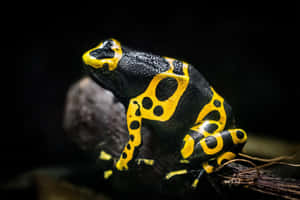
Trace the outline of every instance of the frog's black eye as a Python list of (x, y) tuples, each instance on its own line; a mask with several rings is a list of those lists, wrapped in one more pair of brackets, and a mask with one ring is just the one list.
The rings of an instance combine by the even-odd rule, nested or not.
[(94, 57), (99, 60), (99, 59), (108, 58), (113, 58), (115, 53), (112, 49), (108, 48), (105, 45), (105, 47), (94, 50), (90, 52), (90, 56)]

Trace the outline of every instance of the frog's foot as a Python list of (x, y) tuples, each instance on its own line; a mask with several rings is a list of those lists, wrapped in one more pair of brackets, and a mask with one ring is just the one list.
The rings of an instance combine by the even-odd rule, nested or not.
[[(108, 153), (103, 150), (101, 151), (100, 151), (98, 159), (109, 162), (111, 162), (112, 166), (113, 164), (116, 159), (114, 156)], [(104, 179), (109, 179), (109, 177), (111, 177), (113, 173), (113, 169), (107, 169), (109, 170), (105, 170), (104, 173)]]
[(175, 176), (180, 175), (188, 174), (190, 172), (186, 169), (180, 169), (182, 170), (170, 171), (170, 172), (166, 174), (165, 179), (168, 180)]
[(155, 161), (151, 159), (137, 158), (139, 159), (135, 159), (136, 164), (139, 165), (146, 164), (144, 165), (153, 166), (155, 162)]
[(113, 159), (114, 159), (112, 155), (102, 150), (100, 153), (98, 158), (101, 160), (104, 160), (109, 161)]
[(195, 180), (194, 179), (193, 183), (191, 187), (194, 189), (196, 189), (199, 181), (203, 174), (204, 174), (205, 170), (204, 169), (200, 169), (200, 171), (197, 176)]
[(205, 172), (206, 174), (210, 174), (214, 172), (216, 167), (220, 166), (222, 164), (227, 161), (233, 159), (237, 155), (232, 152), (228, 151), (229, 152), (224, 152), (224, 153), (216, 157), (216, 159), (212, 159), (208, 161), (202, 163), (202, 168), (201, 168), (197, 177), (194, 181), (191, 187), (195, 189), (197, 187), (199, 180)]
[[(118, 171), (123, 171), (128, 169), (128, 167), (124, 168), (121, 168), (120, 165), (124, 165), (124, 163), (121, 163), (117, 158), (110, 154), (102, 150), (99, 154), (99, 159), (105, 161), (110, 161), (112, 162), (112, 166), (116, 161), (118, 161), (116, 165), (119, 165), (119, 168), (118, 167), (114, 167), (118, 170), (120, 168), (125, 170), (120, 170)], [(150, 159), (140, 158), (136, 158), (138, 159), (134, 159), (134, 163), (138, 166), (143, 165), (153, 166), (155, 162), (154, 160)], [(109, 169), (109, 170), (104, 171), (104, 178), (107, 179), (113, 174), (113, 169)]]
[(196, 170), (192, 170), (182, 169), (180, 170), (172, 171), (166, 174), (165, 179), (168, 180), (174, 177), (174, 176), (187, 174), (192, 173), (197, 173), (197, 177), (196, 178), (193, 182), (191, 186), (194, 190), (196, 188), (200, 179), (204, 173), (205, 171), (204, 169)]
[(107, 178), (111, 177), (112, 173), (113, 175), (113, 170), (111, 169), (104, 171), (104, 179), (109, 179)]

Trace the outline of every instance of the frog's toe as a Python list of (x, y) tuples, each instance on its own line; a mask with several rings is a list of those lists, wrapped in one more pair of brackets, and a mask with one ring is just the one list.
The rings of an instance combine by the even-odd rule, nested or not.
[(155, 162), (154, 160), (150, 159), (139, 158), (135, 160), (136, 164), (138, 165), (142, 165), (145, 164), (143, 165), (153, 166)]
[(111, 170), (108, 170), (104, 171), (104, 179), (109, 179), (107, 178), (111, 177), (112, 173), (113, 175), (113, 170), (109, 169)]
[(99, 153), (99, 159), (102, 160), (108, 161), (113, 159), (113, 156), (112, 155), (108, 153), (103, 150)]
[(196, 189), (199, 181), (203, 175), (205, 171), (204, 169), (200, 169), (200, 171), (197, 177), (193, 182), (192, 186), (190, 186), (194, 189)]

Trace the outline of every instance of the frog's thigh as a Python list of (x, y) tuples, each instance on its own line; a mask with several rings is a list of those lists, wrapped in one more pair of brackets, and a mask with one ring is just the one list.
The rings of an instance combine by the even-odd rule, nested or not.
[[(230, 160), (234, 158), (236, 153), (240, 152), (245, 143), (247, 139), (247, 136), (245, 132), (241, 129), (231, 129), (229, 130), (223, 131), (219, 133), (215, 133), (210, 136), (207, 137), (200, 140), (197, 149), (202, 155), (203, 160), (208, 160), (202, 164), (204, 169), (207, 173), (212, 173), (216, 165), (220, 165), (221, 164), (225, 161)], [(209, 159), (213, 160), (212, 162), (208, 161)]]

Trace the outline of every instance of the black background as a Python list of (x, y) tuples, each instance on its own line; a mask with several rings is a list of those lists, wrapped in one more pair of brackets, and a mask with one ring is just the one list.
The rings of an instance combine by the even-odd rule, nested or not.
[(296, 42), (299, 35), (296, 30), (299, 24), (296, 18), (296, 5), (273, 5), (208, 6), (200, 4), (186, 8), (180, 5), (173, 7), (154, 5), (149, 5), (146, 1), (143, 7), (125, 7), (114, 5), (98, 7), (91, 4), (78, 10), (72, 10), (72, 7), (62, 8), (58, 6), (48, 7), (42, 4), (40, 9), (33, 9), (20, 16), (16, 25), (13, 30), (15, 45), (9, 50), (16, 60), (16, 116), (23, 118), (13, 126), (20, 127), (22, 122), (23, 129), (10, 135), (9, 139), (1, 141), (6, 148), (4, 152), (6, 161), (2, 166), (6, 168), (4, 175), (8, 177), (32, 168), (79, 161), (83, 162), (84, 158), (76, 148), (65, 138), (62, 126), (62, 119), (66, 93), (71, 84), (78, 80), (83, 74), (81, 67), (81, 57), (82, 53), (98, 44), (102, 40), (112, 36), (131, 47), (166, 56), (173, 57), (184, 60), (194, 65), (207, 79), (214, 88), (231, 104), (238, 119), (239, 126), (247, 131), (267, 136), (275, 136), (299, 141), (300, 137), (297, 126), (299, 97), (298, 88), (298, 46)]

